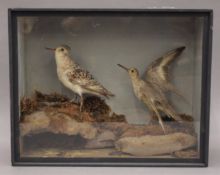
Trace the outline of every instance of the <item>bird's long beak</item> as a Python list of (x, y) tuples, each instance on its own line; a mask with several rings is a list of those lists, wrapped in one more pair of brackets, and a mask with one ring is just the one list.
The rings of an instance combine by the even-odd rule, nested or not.
[(50, 48), (46, 47), (45, 49), (52, 51), (53, 51), (57, 50), (54, 48)]
[(117, 64), (118, 66), (126, 70), (126, 71), (130, 70), (128, 68), (120, 64)]

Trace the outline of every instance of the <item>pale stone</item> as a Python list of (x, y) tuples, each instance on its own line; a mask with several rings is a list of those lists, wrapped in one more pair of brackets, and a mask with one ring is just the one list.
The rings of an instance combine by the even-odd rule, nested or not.
[(22, 136), (23, 136), (27, 134), (43, 132), (48, 129), (50, 123), (50, 119), (49, 118), (45, 113), (44, 111), (38, 111), (26, 116), (24, 122), (20, 123), (20, 131)]
[(156, 155), (169, 154), (179, 150), (185, 149), (194, 146), (196, 143), (196, 137), (193, 136), (188, 134), (182, 133), (171, 133), (173, 134), (153, 136), (149, 135), (148, 135), (137, 137), (125, 137), (118, 140), (115, 145), (117, 150), (122, 152), (131, 154), (137, 156), (149, 156)]
[(61, 133), (61, 134), (74, 135), (79, 135), (86, 139), (90, 139), (95, 138), (97, 133), (97, 129), (94, 127), (92, 123), (86, 122), (77, 122), (77, 121), (62, 113), (56, 113), (52, 116), (48, 116), (44, 111), (38, 111), (26, 116), (24, 122), (20, 123), (20, 127), (21, 135), (23, 136), (28, 134), (32, 134), (46, 132), (48, 131), (56, 134)]

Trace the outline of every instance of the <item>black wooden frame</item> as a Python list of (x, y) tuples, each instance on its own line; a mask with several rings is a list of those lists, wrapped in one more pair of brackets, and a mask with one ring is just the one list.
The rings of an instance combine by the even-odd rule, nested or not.
[[(9, 21), (8, 25), (9, 31), (10, 73), (10, 78), (11, 122), (11, 155), (12, 165), (17, 166), (130, 166), (167, 167), (204, 167), (208, 166), (209, 128), (210, 93), (211, 77), (211, 61), (212, 39), (212, 31), (213, 11), (209, 9), (136, 9), (8, 9), (8, 15)], [(203, 50), (202, 69), (201, 115), (200, 132), (200, 159), (183, 159), (151, 158), (21, 158), (19, 154), (19, 119), (18, 84), (18, 63), (17, 30), (17, 16), (38, 16), (43, 15), (48, 16), (53, 15), (51, 16), (59, 15), (57, 16), (74, 15), (120, 15), (152, 15), (156, 16), (165, 15), (171, 15), (182, 16), (186, 15), (199, 16), (203, 16), (205, 20), (204, 21)]]

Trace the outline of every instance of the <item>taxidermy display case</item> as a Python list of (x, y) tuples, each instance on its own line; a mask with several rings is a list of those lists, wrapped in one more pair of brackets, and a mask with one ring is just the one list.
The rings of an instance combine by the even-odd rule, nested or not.
[(86, 9), (9, 9), (9, 16), (11, 105), (12, 165), (97, 166), (208, 166), (209, 111), (211, 55), (212, 20), (212, 10), (192, 10), (166, 9), (148, 10), (138, 9), (134, 10)]

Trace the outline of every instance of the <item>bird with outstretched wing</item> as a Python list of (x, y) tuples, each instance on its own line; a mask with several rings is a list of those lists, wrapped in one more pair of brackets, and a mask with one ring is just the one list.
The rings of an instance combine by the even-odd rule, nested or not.
[(120, 64), (117, 65), (127, 71), (131, 80), (133, 87), (134, 92), (137, 98), (143, 102), (147, 106), (149, 111), (152, 115), (157, 117), (160, 124), (165, 134), (165, 128), (161, 116), (161, 112), (168, 116), (176, 121), (181, 122), (182, 120), (168, 100), (166, 96), (166, 92), (173, 92), (178, 95), (182, 97), (182, 96), (175, 87), (169, 80), (169, 67), (172, 62), (181, 54), (185, 47), (179, 47), (167, 53), (163, 56), (157, 59), (150, 64), (147, 68), (146, 72), (145, 79), (142, 79), (139, 75), (138, 69), (134, 68), (128, 68)]

